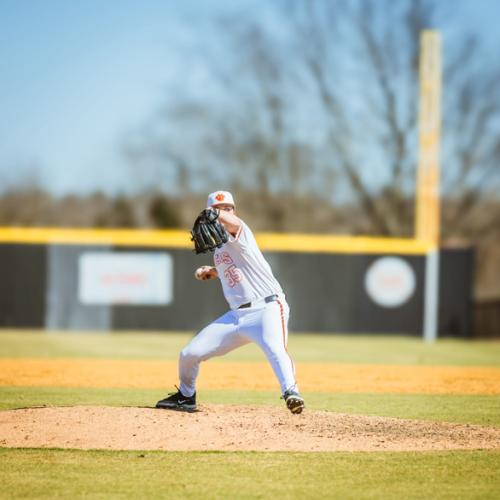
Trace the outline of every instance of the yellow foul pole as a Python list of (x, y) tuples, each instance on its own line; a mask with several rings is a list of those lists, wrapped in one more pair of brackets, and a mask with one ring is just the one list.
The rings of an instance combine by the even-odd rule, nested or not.
[(437, 247), (440, 236), (439, 176), (439, 166), (441, 123), (441, 44), (440, 34), (435, 31), (426, 30), (421, 33), (419, 120), (419, 149), (417, 181), (415, 230), (415, 237), (419, 240), (429, 242)]
[(423, 318), (422, 331), (425, 341), (432, 342), (437, 339), (439, 331), (439, 251), (440, 229), (439, 165), (440, 147), (441, 123), (441, 42), (438, 31), (422, 31), (420, 43), (420, 85), (419, 108), (419, 147), (416, 200), (415, 236), (418, 241), (426, 242), (430, 247), (425, 260), (425, 280)]

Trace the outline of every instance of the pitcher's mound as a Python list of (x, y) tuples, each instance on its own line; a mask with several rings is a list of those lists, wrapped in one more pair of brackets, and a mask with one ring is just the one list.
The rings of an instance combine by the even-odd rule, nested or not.
[(189, 413), (149, 408), (125, 407), (91, 407), (87, 406), (32, 408), (4, 411), (0, 412), (0, 447), (36, 447), (127, 450), (169, 450), (294, 451), (410, 451), (468, 449), (500, 449), (500, 429), (480, 426), (430, 422), (306, 410), (300, 415), (292, 415), (283, 407), (256, 406), (202, 405), (197, 413)]

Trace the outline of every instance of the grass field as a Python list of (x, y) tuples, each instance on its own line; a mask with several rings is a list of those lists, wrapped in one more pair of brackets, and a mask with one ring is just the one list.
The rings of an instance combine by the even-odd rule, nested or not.
[[(433, 344), (426, 344), (417, 338), (400, 336), (365, 336), (313, 334), (291, 334), (289, 342), (289, 349), (296, 362), (365, 363), (416, 365), (495, 366), (500, 367), (500, 341), (473, 341), (441, 340)], [(164, 334), (131, 332), (108, 335), (107, 334), (55, 333), (41, 334), (28, 331), (5, 331), (0, 331), (1, 356), (7, 358), (23, 357), (62, 358), (147, 359), (164, 359), (177, 360), (180, 349), (184, 346), (191, 336), (185, 333), (174, 333)], [(218, 359), (219, 362), (240, 361), (254, 361), (263, 359), (261, 351), (251, 343)]]
[(0, 450), (2, 489), (11, 498), (95, 497), (100, 498), (317, 498), (451, 498), (498, 498), (498, 454), (486, 452), (406, 453), (283, 453), (144, 452), (121, 452), (61, 450)]
[[(430, 498), (498, 498), (500, 489), (500, 451), (306, 453), (256, 452), (148, 452), (17, 449), (0, 448), (0, 498), (88, 496), (106, 498), (168, 497), (245, 498)], [(290, 337), (290, 350), (298, 366), (315, 363), (357, 365), (390, 365), (396, 367), (463, 367), (465, 378), (473, 367), (500, 369), (500, 342), (469, 342), (444, 340), (428, 346), (418, 339), (402, 337), (334, 336), (297, 334)], [(190, 338), (188, 334), (50, 334), (6, 331), (0, 333), (0, 360), (43, 359), (49, 361), (73, 359), (175, 361), (180, 349)], [(500, 386), (498, 392), (483, 394), (386, 393), (309, 391), (304, 394), (309, 408), (349, 413), (500, 426)], [(116, 387), (0, 386), (0, 410), (45, 405), (51, 406), (92, 405), (123, 406), (150, 406), (178, 381), (165, 379), (164, 389), (157, 386), (141, 388)], [(199, 390), (199, 398), (204, 402), (259, 405), (284, 405), (276, 391), (227, 388)], [(264, 361), (262, 354), (253, 346), (248, 346), (210, 363), (252, 363)]]

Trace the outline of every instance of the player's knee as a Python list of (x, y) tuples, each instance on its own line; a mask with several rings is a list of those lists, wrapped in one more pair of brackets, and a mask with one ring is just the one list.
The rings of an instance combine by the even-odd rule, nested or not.
[(187, 362), (196, 363), (207, 360), (211, 357), (210, 350), (205, 347), (207, 346), (200, 345), (196, 343), (192, 343), (194, 344), (189, 344), (181, 351), (180, 356), (181, 360), (183, 360)]
[(192, 347), (192, 346), (187, 345), (180, 353), (180, 361), (186, 363), (196, 363), (201, 361), (201, 353), (199, 353), (197, 349)]

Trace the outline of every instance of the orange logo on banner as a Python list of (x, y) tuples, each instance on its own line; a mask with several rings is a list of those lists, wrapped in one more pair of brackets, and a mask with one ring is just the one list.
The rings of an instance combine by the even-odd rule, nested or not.
[(223, 201), (224, 199), (225, 198), (223, 193), (218, 193), (215, 197), (216, 200), (219, 201)]

